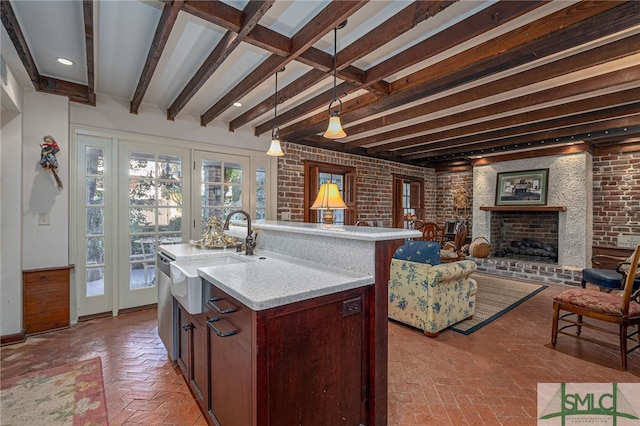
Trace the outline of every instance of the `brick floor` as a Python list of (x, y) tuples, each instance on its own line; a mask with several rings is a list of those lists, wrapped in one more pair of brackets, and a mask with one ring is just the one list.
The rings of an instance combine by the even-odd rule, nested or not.
[[(619, 355), (614, 351), (561, 335), (556, 350), (550, 348), (551, 313), (551, 298), (564, 287), (550, 285), (547, 289), (495, 321), (468, 336), (446, 330), (436, 338), (427, 338), (419, 331), (393, 322), (389, 322), (389, 426), (430, 425), (536, 425), (537, 382), (615, 382), (619, 383), (640, 382), (640, 350), (629, 355), (629, 371), (619, 371)], [(157, 335), (156, 312), (154, 308), (114, 317), (103, 318), (80, 323), (68, 329), (29, 337), (25, 343), (3, 347), (0, 351), (0, 371), (2, 379), (29, 372), (99, 356), (102, 361), (110, 426), (141, 424), (150, 425), (206, 425), (205, 421), (177, 367), (169, 360)]]

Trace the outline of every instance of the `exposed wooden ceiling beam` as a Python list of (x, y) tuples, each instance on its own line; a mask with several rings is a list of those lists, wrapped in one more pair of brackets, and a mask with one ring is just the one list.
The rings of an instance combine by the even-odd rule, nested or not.
[(453, 156), (471, 152), (481, 154), (483, 149), (486, 153), (493, 152), (519, 144), (531, 144), (530, 146), (565, 144), (572, 140), (576, 141), (597, 139), (599, 137), (609, 137), (615, 132), (620, 135), (627, 133), (634, 135), (640, 131), (640, 113), (629, 116), (600, 121), (588, 122), (583, 124), (533, 133), (525, 135), (461, 146), (457, 146), (441, 150), (415, 154), (399, 157), (405, 160), (420, 160), (425, 163), (435, 158), (441, 158), (445, 156)]
[(289, 56), (284, 58), (274, 55), (268, 58), (237, 85), (229, 91), (200, 117), (201, 125), (205, 126), (234, 103), (259, 85), (281, 68), (299, 56), (330, 30), (334, 28), (367, 3), (364, 1), (334, 1), (329, 4), (299, 31), (291, 40), (291, 48)]
[[(579, 125), (590, 122), (601, 121), (628, 116), (640, 113), (640, 89), (630, 89), (624, 91), (577, 101), (559, 107), (549, 107), (531, 114), (524, 114), (500, 118), (486, 122), (482, 129), (475, 132), (471, 130), (475, 125), (463, 126), (460, 131), (456, 132), (449, 130), (415, 138), (415, 144), (403, 149), (393, 151), (393, 155), (399, 155), (404, 156), (413, 154), (433, 151), (499, 139), (519, 137), (560, 128)], [(612, 102), (619, 102), (619, 106), (611, 106)], [(563, 113), (567, 115), (556, 118)], [(458, 135), (449, 136), (452, 132)], [(366, 151), (373, 153), (381, 151)], [(557, 114), (553, 114), (554, 108)], [(459, 136), (463, 134), (468, 136)]]
[[(336, 54), (336, 67), (343, 70), (362, 57), (408, 31), (426, 19), (436, 15), (454, 3), (450, 1), (418, 1), (411, 4), (344, 49)], [(284, 114), (282, 122), (285, 123), (298, 118), (330, 102), (333, 98), (333, 87)], [(360, 81), (349, 80), (341, 84), (335, 89), (340, 98), (361, 89), (364, 83), (364, 72)], [(380, 80), (368, 85), (375, 94), (389, 94), (389, 84), (380, 79)], [(270, 130), (269, 123), (265, 122), (256, 126), (254, 133), (258, 136)], [(242, 122), (232, 123), (236, 129), (239, 125), (248, 123), (247, 119), (258, 118), (255, 114), (244, 118)], [(380, 83), (384, 83), (383, 87), (377, 87)], [(344, 80), (344, 71), (341, 76)], [(317, 82), (323, 79), (319, 77)]]
[(248, 3), (243, 12), (242, 24), (237, 32), (229, 30), (226, 33), (171, 105), (167, 110), (167, 119), (173, 120), (189, 101), (236, 48), (243, 42), (259, 21), (270, 8), (275, 0), (253, 0)]
[[(337, 68), (341, 70), (341, 78), (347, 81), (339, 86), (336, 92), (344, 96), (361, 88), (364, 82), (364, 73), (362, 71), (359, 79), (345, 79), (345, 69), (355, 68), (350, 64), (382, 46), (392, 39), (408, 31), (424, 20), (437, 14), (451, 5), (453, 1), (416, 1), (405, 8), (356, 41), (352, 43), (336, 55)], [(314, 73), (315, 80), (309, 78), (310, 72), (282, 89), (285, 94), (279, 102), (283, 102), (296, 95), (326, 77), (325, 73)], [(265, 111), (274, 107), (274, 98), (270, 97), (265, 99), (253, 109), (243, 114), (229, 123), (229, 130), (234, 130), (263, 114)], [(328, 104), (333, 98), (333, 90), (331, 89), (319, 95), (303, 106), (298, 108), (297, 111), (314, 110), (324, 104)], [(378, 80), (377, 84), (384, 83), (384, 86), (370, 86), (373, 92), (380, 94), (385, 94), (389, 92), (389, 84)], [(270, 130), (270, 123), (266, 122), (256, 126), (255, 132), (257, 136)], [(294, 111), (284, 117), (283, 123), (297, 118)], [(293, 90), (294, 86), (299, 90)]]
[[(95, 95), (92, 87), (47, 76), (41, 75), (33, 58), (23, 33), (20, 27), (13, 9), (8, 0), (2, 0), (0, 3), (0, 13), (2, 22), (27, 73), (36, 91), (49, 93), (68, 97), (72, 101), (95, 106)], [(92, 6), (83, 2), (83, 13), (85, 28), (85, 44), (93, 39)], [(93, 49), (86, 46), (85, 50), (88, 56), (90, 53), (92, 57), (87, 56), (88, 79), (93, 85)]]
[(0, 11), (2, 22), (9, 36), (20, 59), (26, 70), (33, 85), (36, 89), (40, 87), (40, 75), (25, 38), (19, 25), (17, 18), (9, 0), (2, 0), (0, 3)]
[[(405, 8), (400, 12), (387, 20), (377, 27), (336, 54), (336, 67), (341, 70), (350, 67), (353, 62), (363, 57), (397, 37), (413, 28), (419, 23), (445, 9), (453, 3), (452, 1), (416, 1)], [(311, 71), (288, 85), (282, 90), (283, 94), (282, 99), (278, 96), (280, 103), (296, 95), (326, 77), (326, 72), (320, 73)], [(258, 117), (268, 110), (274, 107), (274, 97), (269, 97), (260, 102), (257, 106), (243, 114), (229, 123), (229, 130), (232, 131)], [(362, 72), (359, 81), (347, 80), (352, 85), (344, 86), (340, 93), (345, 93), (344, 87), (353, 88), (348, 93), (356, 90), (364, 84), (364, 72)], [(264, 133), (268, 123), (264, 127), (257, 126), (256, 135)], [(384, 93), (388, 93), (389, 86), (385, 82)], [(374, 92), (381, 93), (375, 87)], [(326, 98), (326, 93), (320, 97)], [(324, 103), (330, 102), (326, 99)]]
[(165, 4), (159, 21), (140, 77), (133, 97), (130, 103), (130, 113), (137, 114), (140, 105), (152, 78), (168, 39), (175, 23), (183, 2), (182, 0), (175, 0), (170, 3)]
[[(545, 18), (530, 24), (531, 28), (513, 30), (501, 37), (502, 42), (488, 42), (419, 71), (407, 77), (402, 81), (422, 81), (424, 75), (433, 75), (432, 79), (419, 86), (409, 83), (403, 85), (412, 89), (391, 94), (371, 104), (362, 103), (363, 109), (342, 115), (346, 131), (350, 136), (414, 117), (420, 116), (420, 106), (410, 109), (398, 114), (387, 114), (383, 117), (365, 122), (352, 128), (348, 124), (425, 97), (480, 78), (499, 71), (504, 71), (528, 61), (537, 59), (561, 51), (560, 46), (566, 46), (565, 39), (578, 37), (585, 42), (598, 38), (592, 28), (594, 23), (589, 21), (585, 24), (578, 20), (576, 25), (568, 27), (556, 19), (558, 14), (583, 19), (589, 10), (589, 16), (602, 12), (604, 7), (611, 8), (610, 3), (605, 2), (579, 9), (581, 13), (566, 13), (561, 11), (554, 15), (554, 25), (549, 25)], [(476, 89), (471, 89), (464, 92), (466, 96), (449, 97), (438, 101), (438, 108), (443, 109), (454, 105), (458, 105), (492, 94), (501, 93), (524, 85), (531, 81), (541, 81), (548, 78), (528, 71), (514, 76), (504, 78), (499, 82), (494, 82)], [(292, 133), (295, 126), (287, 126), (280, 130), (283, 137), (289, 137), (293, 140), (316, 134), (323, 130), (323, 124), (312, 124), (326, 120), (320, 113), (301, 123), (295, 123), (299, 127), (304, 127), (304, 130)], [(640, 5), (629, 4), (621, 10), (617, 10), (617, 28), (625, 28), (637, 22), (637, 18), (627, 16), (628, 8), (635, 9)], [(512, 39), (520, 40), (521, 36), (530, 41), (520, 45), (512, 44)], [(359, 142), (351, 141), (349, 147), (356, 147)], [(612, 26), (608, 26), (602, 31), (612, 31)], [(572, 72), (570, 65), (565, 72)], [(475, 58), (487, 58), (477, 62)]]
[(93, 0), (83, 0), (83, 13), (85, 37), (85, 47), (87, 66), (87, 97), (89, 102), (92, 106), (96, 106), (95, 85), (95, 74), (94, 53), (93, 8)]
[[(278, 91), (278, 105), (290, 99), (313, 85), (322, 79), (326, 77), (326, 72), (315, 69), (312, 69), (299, 78)], [(273, 109), (275, 105), (275, 97), (269, 96), (255, 106), (231, 121), (229, 124), (229, 130), (232, 131)]]
[[(242, 21), (241, 12), (231, 6), (218, 1), (186, 0), (182, 10), (233, 32), (239, 32)], [(291, 56), (293, 43), (293, 39), (285, 36), (261, 25), (256, 25), (243, 41), (284, 58)], [(329, 73), (333, 67), (333, 57), (311, 46), (296, 56), (295, 60), (316, 69)], [(346, 81), (363, 82), (365, 77), (364, 71), (352, 66), (349, 66), (338, 71), (340, 78)], [(385, 84), (379, 84), (369, 90), (376, 91), (389, 91)], [(350, 0), (353, 4), (357, 2)]]
[[(445, 138), (452, 138), (462, 136), (469, 133), (518, 124), (528, 121), (535, 121), (549, 118), (555, 115), (561, 115), (578, 112), (583, 108), (582, 101), (568, 102), (577, 109), (568, 112), (568, 105), (562, 104), (518, 114), (519, 110), (534, 107), (562, 99), (569, 100), (573, 97), (640, 81), (640, 66), (635, 66), (559, 86), (492, 104), (422, 122), (414, 125), (382, 133), (368, 137), (359, 139), (356, 144), (347, 143), (347, 149), (434, 130), (448, 126), (457, 125), (454, 129), (447, 131)], [(377, 152), (389, 149), (396, 149), (414, 145), (420, 140), (424, 143), (435, 139), (434, 133), (427, 135), (379, 145), (369, 148), (367, 152)], [(612, 95), (607, 95), (607, 102), (624, 103), (622, 99), (615, 99), (621, 94), (616, 92)], [(515, 110), (516, 114), (492, 121), (491, 116), (510, 112)], [(485, 121), (465, 126), (464, 123), (483, 118), (488, 117)], [(602, 104), (605, 99), (600, 99), (600, 108), (608, 105)], [(491, 110), (487, 115), (487, 108)], [(429, 104), (438, 103), (434, 101)]]
[[(526, 60), (536, 60), (562, 51), (570, 40), (579, 45), (598, 39), (606, 35), (625, 29), (634, 23), (629, 17), (627, 7), (606, 12), (608, 25), (601, 30), (591, 21), (583, 21), (564, 27), (558, 22), (558, 16), (553, 16), (554, 26), (546, 24), (546, 20), (534, 23), (533, 28), (560, 29), (554, 33), (524, 31), (518, 30), (506, 34), (503, 40), (513, 40), (526, 35), (530, 42), (519, 45), (505, 46), (499, 43), (491, 44), (487, 43), (474, 49), (470, 52), (464, 52), (450, 59), (452, 65), (464, 61), (470, 61), (478, 53), (480, 57), (488, 57), (484, 51), (504, 48), (504, 53), (477, 63), (470, 64), (452, 74), (455, 80), (457, 74), (461, 84), (484, 75), (488, 72), (496, 72), (520, 65)], [(496, 82), (490, 83), (479, 90), (471, 89), (464, 93), (472, 96), (460, 96), (423, 104), (401, 112), (389, 114), (351, 127), (346, 126), (350, 136), (373, 130), (380, 127), (400, 122), (452, 106), (452, 100), (457, 105), (474, 100), (481, 93), (487, 95), (489, 89), (493, 86), (493, 93), (501, 93), (528, 84), (528, 82), (551, 78), (551, 76), (535, 75), (535, 71), (527, 71), (520, 74), (502, 79), (502, 83)], [(449, 87), (448, 81), (453, 80), (445, 76), (442, 80), (435, 79), (427, 84), (433, 91), (437, 87)], [(349, 147), (362, 146), (372, 141), (360, 139), (348, 142)], [(565, 72), (576, 71), (568, 67)], [(439, 75), (438, 70), (434, 70), (433, 75)], [(586, 10), (582, 9), (581, 18)], [(511, 84), (504, 84), (506, 79)], [(533, 38), (538, 34), (541, 38)], [(575, 17), (577, 14), (568, 14)], [(554, 76), (561, 75), (555, 72)]]
[[(501, 1), (487, 8), (480, 19), (474, 15), (436, 34), (428, 39), (373, 67), (368, 73), (367, 81), (372, 82), (384, 78), (418, 62), (423, 61), (453, 47), (462, 40), (466, 40), (505, 23), (528, 11), (545, 3), (538, 1), (523, 2)], [(292, 140), (303, 139), (324, 130), (327, 114), (323, 112), (289, 126), (281, 127), (281, 136)], [(359, 119), (368, 117), (371, 112), (360, 114), (355, 111), (350, 114), (343, 114), (343, 122), (355, 121), (356, 113)], [(356, 101), (360, 108), (364, 108), (370, 105), (377, 105), (383, 100), (393, 95), (389, 95), (369, 102)], [(300, 118), (310, 112), (299, 107), (295, 115)], [(427, 40), (431, 41), (429, 46), (424, 45)], [(500, 16), (501, 20), (496, 20), (494, 16)], [(283, 125), (288, 121), (282, 120)]]

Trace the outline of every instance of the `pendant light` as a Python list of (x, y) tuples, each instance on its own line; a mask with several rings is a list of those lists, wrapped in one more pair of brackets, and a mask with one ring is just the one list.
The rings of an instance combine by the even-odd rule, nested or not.
[(281, 143), (279, 135), (279, 128), (277, 124), (277, 113), (278, 95), (277, 76), (278, 72), (284, 71), (284, 67), (275, 73), (275, 84), (274, 107), (274, 125), (272, 130), (271, 139), (271, 144), (266, 154), (272, 156), (283, 156), (285, 155), (281, 147)]
[[(342, 101), (336, 97), (336, 84), (337, 64), (336, 60), (337, 54), (337, 30), (345, 27), (347, 23), (346, 20), (334, 28), (334, 45), (333, 68), (333, 98), (329, 105), (329, 122), (328, 127), (323, 136), (328, 139), (340, 139), (346, 137), (347, 135), (343, 129), (341, 124), (340, 115), (342, 111)], [(332, 107), (336, 101), (339, 105), (339, 109), (332, 111)]]

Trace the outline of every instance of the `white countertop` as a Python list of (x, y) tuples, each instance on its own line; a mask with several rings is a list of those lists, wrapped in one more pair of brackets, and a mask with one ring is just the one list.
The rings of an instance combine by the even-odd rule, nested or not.
[[(253, 310), (258, 311), (368, 285), (375, 283), (375, 261), (374, 246), (377, 241), (398, 240), (421, 236), (421, 231), (391, 228), (331, 225), (289, 222), (266, 221), (252, 224), (252, 228), (258, 233), (258, 245), (253, 256), (247, 256), (247, 262), (201, 267), (198, 274)], [(186, 260), (210, 258), (236, 252), (235, 248), (219, 249), (204, 249), (191, 244), (161, 245), (159, 250), (175, 260)], [(233, 223), (242, 226), (242, 221)]]
[(374, 284), (374, 277), (343, 270), (339, 270), (315, 263), (270, 252), (259, 252), (252, 257), (252, 261), (208, 267), (199, 268), (199, 275), (242, 303), (254, 311), (258, 311), (288, 304), (367, 285)]
[(179, 260), (179, 261), (205, 258), (218, 256), (219, 255), (223, 255), (228, 252), (235, 252), (235, 248), (232, 247), (224, 249), (217, 248), (211, 249), (202, 248), (192, 244), (184, 243), (182, 244), (162, 245), (158, 247), (160, 251), (166, 254), (174, 260)]
[(381, 241), (420, 237), (422, 236), (422, 232), (415, 230), (392, 228), (375, 227), (340, 225), (330, 225), (310, 223), (273, 221), (266, 221), (264, 222), (252, 223), (252, 228), (258, 231), (261, 229), (292, 233), (313, 235), (356, 240), (373, 241)]

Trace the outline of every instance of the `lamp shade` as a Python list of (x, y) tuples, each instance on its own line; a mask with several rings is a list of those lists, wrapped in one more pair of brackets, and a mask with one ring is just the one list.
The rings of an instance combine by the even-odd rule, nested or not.
[(320, 188), (318, 195), (314, 203), (310, 208), (315, 210), (326, 209), (346, 209), (348, 208), (341, 197), (339, 189), (336, 183), (323, 183)]
[(346, 137), (347, 135), (343, 129), (341, 123), (340, 115), (335, 111), (331, 113), (331, 114), (327, 130), (326, 131), (323, 136), (328, 139), (340, 139)]
[(266, 154), (272, 156), (284, 156), (285, 154), (282, 149), (281, 147), (280, 140), (276, 138), (273, 138), (270, 145), (269, 149)]

